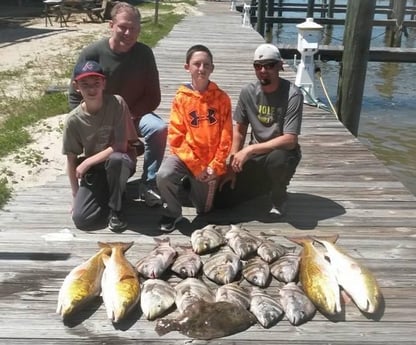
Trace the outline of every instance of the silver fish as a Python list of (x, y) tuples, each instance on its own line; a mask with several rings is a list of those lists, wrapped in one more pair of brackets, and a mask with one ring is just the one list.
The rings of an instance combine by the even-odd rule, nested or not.
[(210, 279), (218, 284), (227, 284), (233, 281), (241, 269), (241, 262), (239, 256), (228, 250), (215, 254), (206, 261), (203, 266), (203, 271), (206, 276)]
[(170, 239), (167, 237), (163, 239), (154, 239), (157, 245), (148, 255), (138, 261), (135, 266), (138, 272), (144, 277), (153, 279), (161, 277), (166, 270), (173, 262), (177, 254), (176, 250), (170, 245)]
[(243, 308), (248, 309), (250, 305), (250, 295), (246, 288), (240, 286), (237, 282), (233, 282), (228, 284), (220, 286), (217, 290), (216, 295), (216, 302), (223, 301), (227, 301), (232, 303), (241, 305)]
[(278, 299), (271, 297), (266, 291), (261, 289), (257, 287), (253, 287), (251, 293), (250, 312), (256, 317), (258, 321), (264, 328), (268, 328), (274, 325), (283, 317), (284, 313), (283, 308)]
[(230, 248), (242, 259), (246, 259), (251, 255), (256, 253), (257, 249), (261, 243), (261, 239), (251, 234), (248, 230), (236, 225), (231, 225), (230, 230), (224, 235)]
[(156, 324), (155, 330), (159, 336), (161, 336), (171, 331), (177, 331), (191, 338), (206, 340), (223, 337), (244, 331), (256, 322), (255, 318), (250, 312), (239, 305), (227, 302), (220, 302), (208, 303), (204, 301), (198, 301), (187, 309), (176, 319), (159, 319)]
[(191, 242), (193, 250), (198, 254), (202, 254), (207, 253), (213, 250), (218, 248), (226, 243), (226, 241), (220, 229), (214, 225), (208, 225), (203, 228), (194, 231), (191, 236)]
[(200, 256), (193, 251), (191, 247), (182, 247), (183, 251), (177, 257), (172, 265), (171, 270), (182, 278), (191, 277), (195, 277), (201, 268), (202, 266), (202, 262)]
[(255, 285), (261, 287), (265, 287), (269, 281), (270, 271), (269, 264), (261, 259), (260, 257), (255, 257), (247, 261), (242, 270), (242, 274), (246, 280)]
[(314, 315), (316, 311), (316, 307), (314, 305), (305, 294), (301, 288), (293, 282), (290, 282), (280, 289), (279, 296), (280, 294), (280, 301), (285, 313), (288, 320), (291, 324), (296, 326), (306, 322), (311, 319)]
[(295, 249), (295, 247), (287, 247), (279, 244), (270, 239), (264, 239), (261, 243), (259, 247), (257, 249), (257, 254), (265, 261), (269, 263), (271, 263), (275, 261), (284, 255), (291, 252), (293, 253)]
[(279, 259), (271, 264), (270, 265), (270, 270), (272, 275), (278, 280), (282, 282), (287, 282), (285, 283), (291, 282), (295, 280), (298, 274), (299, 270), (300, 256), (294, 253), (287, 253)]
[(140, 300), (141, 308), (145, 317), (149, 320), (153, 320), (164, 313), (172, 307), (175, 303), (176, 291), (169, 283), (163, 280), (157, 279), (148, 279), (143, 283), (142, 288)]
[(212, 290), (202, 281), (198, 279), (190, 277), (185, 279), (179, 283), (175, 287), (176, 293), (175, 302), (178, 310), (181, 314), (186, 308), (200, 300), (203, 300), (211, 303), (215, 301), (215, 296)]

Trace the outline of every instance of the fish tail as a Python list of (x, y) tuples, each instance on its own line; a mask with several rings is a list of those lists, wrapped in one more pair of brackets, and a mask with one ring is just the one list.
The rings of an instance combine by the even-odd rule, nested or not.
[(121, 247), (123, 253), (125, 253), (128, 249), (132, 248), (131, 247), (134, 243), (134, 241), (130, 242), (100, 242), (99, 240), (98, 244), (100, 248), (109, 248), (111, 249), (117, 247)]
[(338, 233), (333, 235), (323, 236), (312, 236), (312, 239), (317, 242), (324, 241), (331, 242), (329, 243), (335, 244), (337, 241), (339, 237)]
[(312, 240), (312, 239), (309, 235), (303, 236), (284, 236), (286, 239), (299, 245), (303, 246), (305, 243), (313, 241)]

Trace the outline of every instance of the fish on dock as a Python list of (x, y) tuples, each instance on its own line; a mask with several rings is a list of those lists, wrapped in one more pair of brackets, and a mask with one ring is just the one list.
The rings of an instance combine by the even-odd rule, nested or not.
[(294, 282), (290, 282), (279, 289), (280, 301), (286, 316), (286, 317), (291, 324), (297, 326), (302, 324), (312, 319), (316, 311), (316, 307), (312, 302), (305, 294), (303, 290)]
[(299, 269), (299, 280), (306, 295), (313, 303), (319, 311), (328, 316), (333, 316), (341, 312), (340, 292), (340, 288), (337, 281), (334, 270), (329, 261), (325, 258), (323, 253), (317, 250), (317, 248), (313, 245), (313, 241), (310, 237), (304, 236), (302, 237), (286, 237), (290, 240), (302, 246), (303, 248), (300, 255), (301, 257)]
[(178, 311), (181, 313), (191, 305), (201, 300), (211, 303), (215, 301), (215, 295), (213, 291), (203, 281), (196, 278), (189, 277), (185, 279), (178, 283), (175, 287), (176, 294), (175, 301)]
[(153, 279), (160, 278), (163, 274), (171, 265), (176, 257), (177, 253), (175, 249), (171, 246), (169, 237), (161, 239), (155, 238), (156, 246), (150, 253), (138, 261), (135, 266), (138, 272), (144, 277)]
[(163, 280), (159, 279), (148, 279), (142, 284), (140, 300), (140, 305), (143, 313), (148, 320), (153, 320), (161, 315), (167, 311), (175, 304), (176, 290), (167, 282)]
[(270, 264), (270, 271), (272, 275), (279, 281), (287, 283), (293, 281), (297, 278), (299, 270), (300, 258), (298, 254), (289, 252), (284, 255), (277, 260)]
[(240, 286), (238, 282), (231, 282), (233, 283), (226, 284), (219, 287), (216, 292), (215, 302), (224, 301), (240, 305), (246, 309), (250, 308), (250, 303), (251, 299), (250, 294), (245, 287)]
[(214, 250), (220, 247), (226, 243), (226, 240), (221, 230), (215, 225), (210, 224), (201, 229), (198, 229), (192, 232), (191, 239), (191, 244), (193, 249), (195, 253), (200, 254), (205, 254)]
[(313, 237), (314, 240), (320, 243), (325, 247), (327, 251), (326, 255), (329, 257), (331, 265), (334, 269), (338, 283), (352, 299), (356, 305), (362, 312), (371, 314), (375, 313), (379, 310), (383, 297), (378, 283), (374, 275), (365, 267), (352, 257), (346, 253), (338, 246), (334, 244), (338, 237), (339, 236), (335, 236), (329, 239)]
[(121, 242), (109, 242), (105, 243), (99, 242), (100, 247), (111, 248), (111, 256), (103, 255), (103, 260), (105, 267), (102, 278), (101, 284), (103, 301), (105, 306), (108, 318), (114, 323), (118, 323), (124, 319), (136, 306), (140, 299), (140, 285), (137, 272), (133, 265), (129, 262), (125, 256), (125, 252), (132, 246), (134, 242), (125, 243)]
[(181, 247), (183, 250), (176, 258), (171, 267), (172, 271), (182, 278), (193, 277), (197, 276), (197, 275), (200, 270), (202, 266), (202, 261), (200, 256), (196, 253), (195, 253), (191, 247)]
[(240, 226), (232, 224), (229, 230), (225, 233), (224, 237), (226, 238), (228, 245), (241, 259), (246, 259), (252, 255), (255, 254), (262, 241), (260, 238), (252, 234), (246, 229)]
[(109, 255), (111, 252), (111, 248), (101, 248), (97, 253), (84, 262), (73, 268), (65, 278), (59, 292), (56, 313), (61, 315), (62, 318), (66, 318), (72, 315), (76, 311), (81, 309), (101, 293), (101, 281), (103, 272), (105, 267), (102, 259), (103, 255)]
[(218, 284), (222, 285), (230, 283), (234, 280), (241, 269), (242, 264), (239, 256), (231, 251), (226, 249), (225, 251), (219, 252), (210, 257), (203, 265), (203, 271), (206, 276), (211, 280)]
[(277, 298), (274, 298), (264, 290), (257, 287), (253, 287), (250, 295), (251, 297), (250, 307), (249, 309), (251, 313), (255, 316), (260, 324), (265, 328), (270, 328), (282, 319), (284, 314), (284, 310), (280, 302)]
[(257, 249), (257, 255), (261, 257), (262, 259), (268, 263), (271, 263), (288, 253), (293, 253), (295, 249), (295, 247), (287, 247), (275, 242), (271, 239), (270, 239), (265, 238), (261, 243)]
[(155, 330), (160, 337), (167, 333), (173, 331), (178, 331), (182, 334), (194, 339), (208, 340), (228, 336), (245, 330), (252, 326), (256, 321), (255, 317), (246, 309), (239, 305), (223, 301), (219, 302), (209, 303), (203, 300), (199, 300), (187, 308), (175, 319), (158, 319), (156, 325)]
[(260, 257), (256, 256), (256, 257), (249, 259), (244, 265), (242, 269), (242, 274), (245, 279), (249, 282), (255, 285), (260, 287), (264, 287), (268, 284), (270, 276), (270, 269), (269, 264), (261, 259)]

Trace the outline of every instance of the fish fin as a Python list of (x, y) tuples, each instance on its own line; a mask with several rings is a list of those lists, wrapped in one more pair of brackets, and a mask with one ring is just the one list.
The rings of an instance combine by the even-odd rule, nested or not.
[(129, 279), (136, 279), (137, 277), (131, 274), (125, 274), (122, 276), (121, 277), (119, 281), (121, 281)]
[(177, 330), (177, 321), (176, 321), (172, 319), (158, 319), (155, 328), (156, 333), (160, 336), (162, 336), (168, 333), (173, 330)]
[(101, 257), (105, 266), (107, 266), (108, 262), (110, 258), (110, 256), (106, 254), (103, 254)]
[(86, 271), (87, 273), (87, 270), (83, 268), (82, 268), (74, 270), (70, 273), (72, 278), (75, 279), (79, 279)]

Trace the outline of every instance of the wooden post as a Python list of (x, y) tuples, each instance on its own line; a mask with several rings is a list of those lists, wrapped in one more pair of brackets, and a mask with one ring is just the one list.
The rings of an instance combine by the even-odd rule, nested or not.
[(309, 18), (314, 18), (314, 9), (315, 1), (313, 0), (308, 0), (307, 12), (306, 17)]
[(158, 24), (158, 20), (159, 8), (159, 0), (156, 0), (155, 3), (155, 8), (154, 23), (157, 24)]
[(258, 1), (257, 14), (257, 32), (259, 32), (261, 36), (265, 37), (264, 36), (265, 30), (265, 20), (266, 0), (260, 0)]
[(376, 0), (367, 0), (365, 1), (349, 1), (347, 7), (344, 36), (344, 49), (338, 85), (337, 106), (337, 110), (338, 116), (347, 129), (357, 137), (365, 81), (365, 77), (367, 66), (372, 29), (372, 23), (374, 16), (376, 4)]
[[(267, 16), (271, 17), (274, 16), (274, 0), (267, 0)], [(267, 23), (266, 26), (266, 32), (271, 32), (273, 27), (273, 23)]]
[(404, 30), (403, 26), (403, 22), (405, 13), (406, 4), (406, 0), (394, 0), (393, 7), (393, 19), (396, 19), (396, 25), (393, 32), (392, 39), (392, 46), (395, 47), (399, 47), (401, 46), (401, 42), (402, 34)]

